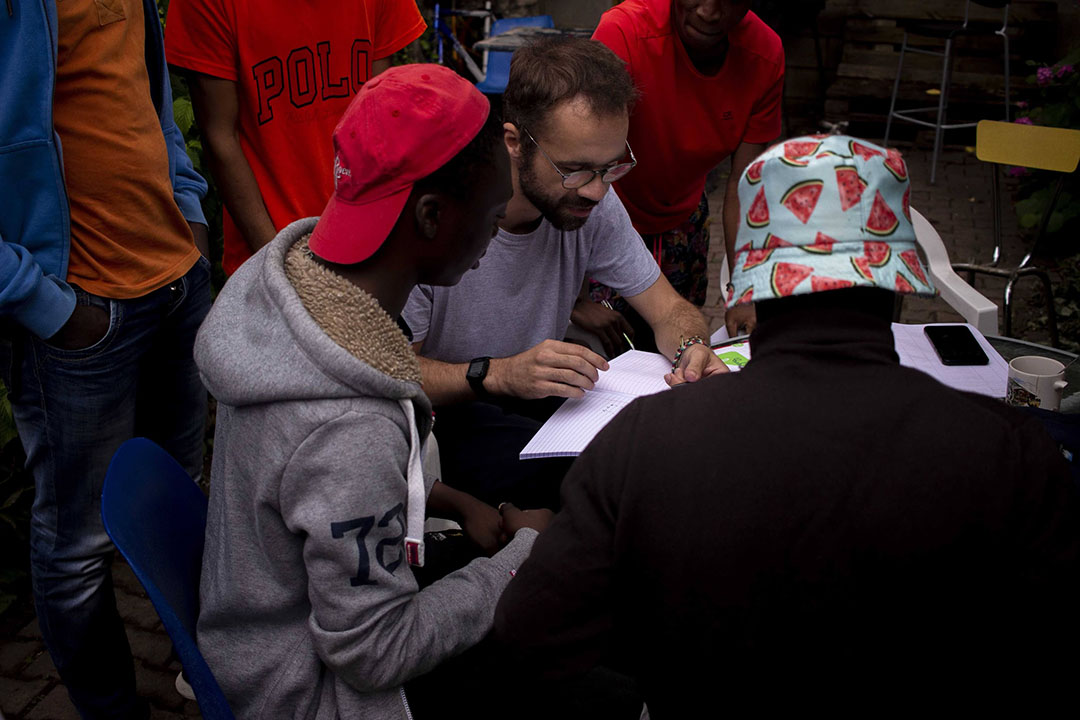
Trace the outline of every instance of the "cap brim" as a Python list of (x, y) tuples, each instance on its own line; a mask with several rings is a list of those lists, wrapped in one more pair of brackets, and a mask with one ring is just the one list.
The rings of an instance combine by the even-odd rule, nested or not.
[(314, 254), (329, 262), (340, 264), (355, 264), (368, 259), (382, 246), (399, 218), (412, 189), (411, 184), (404, 188), (377, 200), (360, 204), (343, 201), (335, 195), (330, 198), (309, 240), (309, 247)]

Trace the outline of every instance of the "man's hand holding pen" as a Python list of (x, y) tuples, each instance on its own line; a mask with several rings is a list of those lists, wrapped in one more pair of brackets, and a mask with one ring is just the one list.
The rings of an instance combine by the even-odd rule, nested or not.
[(579, 398), (592, 389), (599, 378), (599, 371), (608, 369), (608, 363), (599, 355), (585, 347), (566, 342), (548, 339), (524, 352), (507, 358), (491, 358), (489, 372), (484, 384), (486, 389), (493, 394), (528, 399), (551, 397)]
[(695, 382), (715, 374), (730, 372), (728, 368), (707, 344), (696, 344), (688, 347), (682, 354), (677, 365), (672, 372), (665, 375), (666, 382), (671, 386)]

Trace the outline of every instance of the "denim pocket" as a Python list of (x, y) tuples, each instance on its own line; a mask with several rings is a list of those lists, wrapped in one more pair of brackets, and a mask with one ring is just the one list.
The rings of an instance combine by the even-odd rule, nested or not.
[(76, 296), (76, 305), (95, 306), (107, 311), (109, 318), (108, 328), (101, 337), (86, 347), (70, 349), (57, 347), (44, 340), (40, 340), (48, 355), (60, 359), (79, 359), (91, 356), (107, 348), (117, 333), (121, 318), (121, 304), (117, 301), (92, 294), (73, 285)]

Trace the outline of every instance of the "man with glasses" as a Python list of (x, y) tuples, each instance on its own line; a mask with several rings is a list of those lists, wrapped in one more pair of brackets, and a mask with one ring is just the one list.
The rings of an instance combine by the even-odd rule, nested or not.
[(694, 381), (725, 369), (705, 342), (709, 328), (702, 314), (674, 291), (643, 244), (610, 183), (630, 172), (637, 162), (626, 140), (630, 107), (637, 95), (621, 60), (599, 42), (581, 39), (545, 40), (515, 52), (504, 100), (504, 138), (511, 158), (514, 192), (498, 234), (477, 269), (454, 288), (416, 287), (403, 314), (412, 331), (424, 379), (424, 389), (435, 405), (444, 481), (491, 503), (510, 501), (523, 507), (557, 505), (558, 484), (568, 464), (566, 459), (518, 461), (518, 453), (563, 398), (581, 397), (592, 388), (608, 362), (589, 349), (563, 341), (582, 282), (589, 275), (618, 290), (653, 328), (660, 352), (675, 360), (668, 382)]

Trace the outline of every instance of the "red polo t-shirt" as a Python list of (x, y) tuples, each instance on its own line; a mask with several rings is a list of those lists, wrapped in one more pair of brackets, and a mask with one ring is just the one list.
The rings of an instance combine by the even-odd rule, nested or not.
[(641, 95), (631, 117), (628, 139), (640, 164), (615, 186), (637, 230), (643, 234), (666, 232), (684, 222), (698, 206), (708, 172), (733, 152), (740, 143), (768, 143), (778, 138), (781, 130), (781, 105), (784, 71), (784, 53), (779, 37), (751, 11), (729, 36), (730, 46), (724, 65), (716, 75), (702, 75), (692, 63), (671, 22), (672, 0), (627, 0), (604, 13), (593, 37), (612, 49), (625, 63)]
[[(270, 218), (277, 230), (297, 219), (321, 214), (334, 188), (332, 131), (351, 100), (370, 76), (372, 61), (391, 55), (421, 35), (426, 26), (414, 0), (367, 0), (348, 2), (321, 0), (171, 0), (164, 39), (169, 64), (236, 83), (239, 99), (239, 144), (253, 172)], [(252, 253), (226, 211), (224, 221), (225, 247), (223, 267), (230, 274)]]

